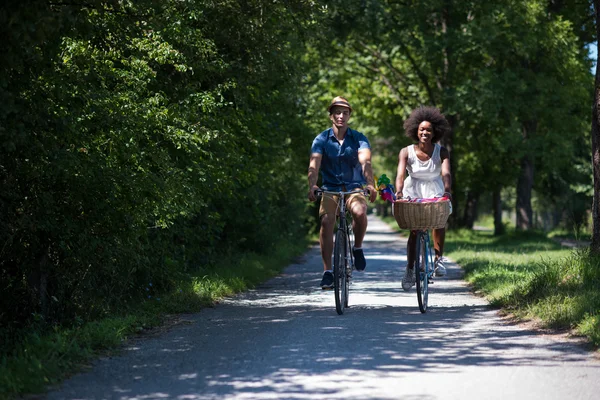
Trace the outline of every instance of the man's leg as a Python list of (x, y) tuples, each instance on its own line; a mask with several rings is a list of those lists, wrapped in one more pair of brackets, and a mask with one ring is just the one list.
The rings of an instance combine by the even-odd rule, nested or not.
[(353, 201), (350, 206), (350, 208), (353, 218), (353, 230), (354, 234), (355, 248), (361, 248), (362, 246), (364, 237), (366, 233), (368, 223), (367, 220), (367, 207), (366, 202), (363, 203), (359, 201)]
[(321, 217), (320, 238), (320, 243), (322, 259), (323, 261), (324, 271), (332, 271), (332, 265), (331, 265), (333, 249), (333, 232), (335, 224), (335, 214), (325, 214)]
[(321, 224), (319, 237), (324, 271), (322, 280), (320, 286), (324, 289), (333, 288), (332, 260), (333, 248), (334, 244), (333, 237), (333, 233), (335, 226), (337, 203), (337, 197), (324, 196), (321, 201), (319, 215)]
[(366, 262), (362, 248), (363, 240), (366, 233), (368, 223), (367, 218), (367, 206), (365, 197), (361, 194), (351, 195), (348, 201), (348, 208), (352, 214), (353, 220), (354, 244), (353, 252), (355, 261), (355, 266), (357, 270), (361, 271), (366, 268)]

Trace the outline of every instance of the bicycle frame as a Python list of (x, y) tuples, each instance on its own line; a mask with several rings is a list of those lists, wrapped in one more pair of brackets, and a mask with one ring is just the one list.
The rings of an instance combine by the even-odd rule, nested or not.
[(358, 193), (366, 195), (366, 190), (360, 191), (319, 191), (318, 194), (323, 195), (327, 195), (338, 196), (338, 207), (336, 213), (337, 228), (335, 234), (333, 261), (334, 287), (336, 307), (337, 314), (343, 314), (345, 309), (348, 305), (349, 291), (349, 286), (354, 268), (354, 257), (352, 251), (353, 242), (352, 217), (346, 208), (346, 199), (348, 195)]
[(352, 267), (348, 269), (348, 276), (351, 277), (352, 270), (354, 269), (354, 259), (353, 254), (350, 250), (353, 244), (352, 216), (346, 209), (346, 198), (347, 192), (339, 192), (338, 208), (339, 207), (338, 213), (336, 218), (337, 222), (337, 230), (340, 230), (346, 233), (346, 249), (347, 249), (344, 261), (346, 266)]

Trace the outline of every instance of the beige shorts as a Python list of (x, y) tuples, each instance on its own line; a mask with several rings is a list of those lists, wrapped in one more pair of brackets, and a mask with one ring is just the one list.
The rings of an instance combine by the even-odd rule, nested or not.
[[(338, 202), (339, 196), (335, 195), (323, 194), (320, 205), (319, 214), (319, 218), (321, 218), (326, 214), (330, 214), (337, 215), (338, 207)], [(366, 197), (359, 191), (362, 189), (357, 189), (357, 193), (355, 194), (346, 195), (346, 208), (351, 209), (356, 203), (367, 205)]]

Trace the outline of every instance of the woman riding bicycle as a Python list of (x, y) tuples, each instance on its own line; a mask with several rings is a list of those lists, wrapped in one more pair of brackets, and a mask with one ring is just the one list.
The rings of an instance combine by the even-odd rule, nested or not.
[[(414, 110), (404, 124), (405, 135), (417, 142), (402, 149), (399, 154), (396, 182), (396, 198), (432, 198), (445, 196), (451, 198), (451, 175), (449, 151), (437, 143), (451, 128), (445, 117), (436, 107), (421, 107)], [(433, 229), (433, 237), (435, 253), (434, 270), (436, 276), (443, 276), (447, 273), (444, 264), (443, 252), (445, 237), (445, 228)], [(415, 260), (414, 247), (416, 236), (415, 231), (411, 231), (407, 246), (407, 266), (402, 282), (402, 286), (405, 291), (409, 290), (415, 283), (414, 264)], [(409, 175), (405, 180), (405, 175), (408, 170)]]

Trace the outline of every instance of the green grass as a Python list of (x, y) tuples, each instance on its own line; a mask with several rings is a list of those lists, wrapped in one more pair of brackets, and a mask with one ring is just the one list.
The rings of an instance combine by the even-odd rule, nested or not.
[(565, 249), (551, 239), (540, 233), (530, 232), (511, 232), (495, 238), (492, 232), (482, 231), (458, 230), (447, 232), (445, 254), (465, 269), (465, 279), (472, 284), (474, 289), (484, 294), (491, 304), (509, 311), (520, 318), (537, 320), (545, 327), (563, 329), (572, 329), (575, 333), (585, 336), (596, 346), (600, 346), (600, 257), (590, 255), (587, 249)]
[[(575, 237), (565, 232), (554, 232), (547, 235), (540, 232), (518, 232), (513, 229), (507, 229), (507, 233), (496, 238), (493, 234), (493, 220), (488, 218), (477, 222), (477, 226), (482, 226), (490, 229), (484, 231), (464, 230), (448, 230), (446, 237), (445, 255), (457, 262), (465, 270), (465, 279), (472, 285), (473, 289), (486, 297), (490, 304), (511, 313), (518, 318), (538, 321), (542, 327), (569, 330), (588, 339), (597, 349), (600, 345), (600, 256), (591, 255), (587, 248), (573, 249), (564, 248), (552, 237)], [(397, 230), (397, 225), (393, 217), (388, 217), (383, 220)]]
[(167, 316), (171, 314), (196, 312), (206, 307), (210, 307), (223, 298), (250, 288), (276, 275), (287, 265), (293, 257), (306, 251), (306, 243), (300, 241), (296, 243), (287, 243), (276, 246), (270, 255), (247, 254), (222, 260), (218, 265), (200, 271), (181, 281), (179, 287), (169, 293), (155, 293), (149, 288), (148, 298), (118, 315), (68, 328), (57, 327), (53, 331), (42, 334), (34, 332), (30, 333), (8, 353), (0, 354), (0, 399), (15, 398), (20, 395), (43, 392), (47, 386), (58, 382), (82, 368), (89, 361), (100, 354), (118, 349), (123, 342), (133, 335), (149, 332), (163, 325)]
[(591, 232), (582, 229), (578, 230), (555, 229), (547, 233), (549, 238), (566, 239), (576, 240), (580, 241), (591, 242)]

